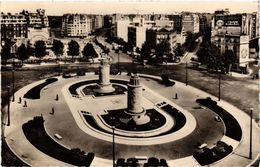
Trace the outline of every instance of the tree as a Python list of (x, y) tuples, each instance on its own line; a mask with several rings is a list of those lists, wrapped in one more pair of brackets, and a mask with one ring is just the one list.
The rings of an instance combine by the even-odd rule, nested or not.
[(175, 47), (174, 54), (176, 59), (179, 59), (183, 56), (184, 52), (184, 51), (181, 45), (179, 44), (177, 44), (176, 49)]
[(109, 48), (105, 47), (104, 50), (104, 52), (107, 56), (109, 54), (110, 50)]
[(134, 46), (130, 43), (123, 43), (124, 50), (131, 52), (133, 52), (133, 48)]
[(12, 54), (11, 53), (11, 49), (12, 43), (10, 39), (8, 39), (5, 41), (5, 45), (2, 47), (1, 52), (1, 59), (5, 60), (11, 58)]
[(88, 59), (92, 58), (93, 59), (95, 57), (97, 57), (97, 54), (92, 44), (91, 43), (87, 43), (84, 47), (82, 52), (83, 56), (87, 58)]
[(184, 48), (188, 51), (191, 51), (192, 47), (193, 39), (193, 33), (189, 31), (188, 30), (186, 37), (185, 43), (183, 44)]
[(52, 50), (56, 56), (56, 60), (58, 57), (58, 56), (63, 54), (64, 45), (63, 44), (60, 40), (55, 40), (54, 39), (53, 44)]
[(168, 55), (170, 53), (171, 49), (171, 47), (169, 41), (165, 40), (162, 41), (157, 45), (155, 49), (156, 57), (160, 59), (161, 57), (162, 59), (164, 55)]
[(211, 28), (207, 28), (204, 33), (203, 40), (204, 41), (211, 41)]
[(206, 64), (207, 60), (207, 53), (210, 52), (210, 42), (203, 42), (200, 47), (198, 51), (197, 52), (198, 61), (202, 64)]
[(5, 60), (11, 57), (11, 47), (7, 46), (3, 46), (1, 50), (1, 57), (4, 61)]
[(212, 43), (209, 48), (209, 51), (207, 53), (207, 60), (206, 58), (207, 68), (210, 69), (217, 70), (222, 68), (223, 66), (223, 59), (220, 53), (220, 49), (214, 45)]
[(203, 42), (201, 46), (197, 53), (198, 59), (198, 61), (202, 63), (203, 64), (207, 65), (207, 68), (215, 70), (223, 68), (223, 58), (220, 53), (220, 49), (214, 45), (209, 42)]
[(28, 51), (28, 50), (25, 45), (25, 44), (22, 43), (18, 48), (17, 51), (17, 53), (16, 53), (18, 57), (18, 60), (19, 58), (22, 62), (23, 64), (23, 61), (29, 58)]
[(232, 68), (232, 64), (233, 65), (236, 63), (237, 59), (233, 51), (231, 50), (226, 50), (224, 54), (223, 59), (224, 62), (223, 62), (225, 66), (226, 69), (230, 70)]
[(46, 47), (45, 42), (40, 40), (41, 41), (36, 41), (34, 45), (35, 47), (35, 56), (40, 58), (40, 59), (46, 55)]
[(72, 56), (72, 60), (74, 56), (78, 56), (79, 54), (79, 46), (78, 42), (74, 41), (76, 40), (71, 40), (68, 44), (68, 55), (71, 55)]
[(146, 60), (150, 58), (151, 50), (152, 49), (151, 44), (147, 41), (146, 40), (142, 46), (141, 51), (141, 58), (143, 60), (141, 61)]
[(188, 31), (186, 37), (185, 43), (183, 44), (183, 48), (184, 47), (186, 51), (190, 52), (194, 51), (194, 50), (196, 46), (196, 42), (197, 44), (196, 39), (202, 34), (198, 33), (194, 34), (192, 32)]
[(33, 49), (32, 45), (28, 39), (27, 44), (27, 49), (28, 57), (33, 56), (34, 52), (34, 47)]

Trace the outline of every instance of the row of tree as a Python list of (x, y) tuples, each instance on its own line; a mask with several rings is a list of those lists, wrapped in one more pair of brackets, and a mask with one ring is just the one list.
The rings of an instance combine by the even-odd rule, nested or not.
[(105, 54), (109, 54), (110, 50), (110, 49), (97, 40), (97, 38), (95, 38), (95, 41), (94, 41), (96, 45), (100, 47), (103, 51)]
[(169, 42), (170, 41), (165, 40), (154, 46), (148, 41), (147, 41), (143, 44), (141, 49), (140, 51), (141, 59), (144, 60), (152, 61), (152, 57), (155, 56), (154, 59), (156, 61), (166, 60), (167, 61), (172, 61), (178, 59), (183, 56), (184, 52), (184, 51), (181, 45), (179, 44), (178, 43), (174, 49), (173, 47), (173, 53), (171, 53), (171, 46)]
[[(12, 56), (11, 50), (12, 44), (11, 42), (7, 42), (5, 46), (4, 45), (1, 51), (1, 57), (3, 61), (12, 57), (15, 57), (19, 59), (23, 62), (23, 61), (28, 59), (30, 56), (34, 56), (40, 59), (46, 55), (46, 45), (44, 41), (36, 41), (33, 47), (29, 40), (26, 44), (22, 43), (16, 50), (15, 55), (13, 54)], [(73, 40), (71, 40), (68, 44), (68, 50), (67, 54), (72, 56), (72, 59), (80, 54), (80, 47), (77, 41)], [(84, 47), (82, 53), (82, 54), (85, 58), (90, 59), (98, 56), (98, 55), (95, 50), (93, 44), (89, 43), (87, 43)], [(53, 40), (53, 45), (51, 49), (53, 51), (57, 58), (62, 55), (63, 55), (64, 51), (64, 44), (59, 40)]]
[[(16, 53), (17, 58), (21, 60), (22, 62), (27, 59), (31, 56), (35, 55), (35, 56), (40, 58), (46, 55), (46, 46), (44, 41), (35, 41), (34, 48), (28, 40), (27, 44), (22, 43), (17, 49), (15, 55)], [(11, 47), (10, 43), (6, 43), (5, 47), (4, 45), (1, 51), (2, 59), (4, 60), (8, 59), (12, 57), (16, 57), (11, 53)]]

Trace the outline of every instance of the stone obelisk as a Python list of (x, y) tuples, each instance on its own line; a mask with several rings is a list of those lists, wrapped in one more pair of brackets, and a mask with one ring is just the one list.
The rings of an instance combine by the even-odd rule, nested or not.
[(110, 66), (107, 59), (103, 59), (102, 58), (101, 63), (99, 67), (99, 76), (98, 89), (93, 90), (98, 93), (106, 94), (107, 93), (111, 93), (115, 91), (114, 87), (113, 89), (111, 82), (110, 84)]

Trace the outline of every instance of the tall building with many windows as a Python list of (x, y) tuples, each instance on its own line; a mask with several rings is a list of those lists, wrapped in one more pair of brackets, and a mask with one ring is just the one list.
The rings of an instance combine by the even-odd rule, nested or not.
[(177, 33), (181, 33), (182, 27), (182, 15), (180, 14), (176, 14), (174, 15), (168, 15), (169, 20), (172, 21), (173, 21), (173, 28)]
[(146, 31), (147, 27), (145, 26), (129, 26), (128, 29), (128, 44), (129, 42), (132, 46), (137, 47), (140, 49), (142, 48), (142, 46), (144, 43), (146, 39)]
[(4, 46), (6, 41), (9, 39), (16, 40), (20, 38), (27, 38), (27, 21), (25, 16), (21, 14), (16, 14), (12, 15), (11, 13), (6, 13), (8, 14), (1, 13), (0, 19), (1, 25), (1, 46)]
[(198, 33), (199, 31), (199, 19), (198, 15), (190, 13), (184, 13), (182, 16), (182, 31), (187, 33), (188, 31), (194, 33)]
[(252, 39), (258, 37), (259, 37), (259, 13), (255, 12), (251, 14), (249, 14), (247, 15), (248, 19), (249, 28), (248, 29), (248, 34), (251, 40)]
[(62, 20), (62, 31), (65, 36), (72, 37), (84, 37), (88, 35), (91, 32), (92, 24), (90, 21), (90, 19), (87, 15), (81, 14), (64, 14)]
[(62, 18), (62, 32), (64, 36), (73, 37), (85, 37), (89, 35), (89, 34), (93, 32), (97, 29), (102, 28), (104, 25), (104, 21), (103, 16), (99, 15), (95, 15), (79, 14), (64, 14)]
[(118, 20), (115, 24), (115, 35), (116, 37), (121, 38), (126, 42), (128, 42), (128, 26), (130, 26), (130, 20), (128, 19), (120, 19), (122, 20)]
[(212, 18), (212, 14), (207, 13), (203, 13), (199, 15), (199, 31), (202, 33), (208, 32), (209, 31), (210, 33), (211, 29), (211, 24)]
[[(215, 12), (212, 23), (212, 28), (211, 39), (214, 44), (218, 47), (220, 48), (221, 54), (224, 54), (226, 50), (232, 50), (237, 58), (236, 65), (237, 69), (241, 68), (245, 68), (247, 67), (249, 62), (255, 60), (251, 60), (249, 56), (250, 54), (249, 43), (251, 39), (257, 36), (257, 32), (255, 27), (257, 27), (257, 22), (253, 19), (257, 17), (252, 14), (248, 14), (244, 13), (240, 14), (231, 14), (226, 10), (219, 10)], [(251, 30), (254, 29), (253, 31)]]
[(28, 39), (32, 44), (36, 41), (39, 40), (48, 41), (50, 36), (48, 19), (46, 15), (45, 14), (45, 10), (41, 9), (37, 9), (36, 12), (31, 12), (23, 10), (23, 11), (18, 14), (13, 14), (9, 13), (5, 14), (2, 12), (0, 17), (1, 27), (1, 46), (4, 46), (8, 40), (14, 41), (11, 43), (22, 43), (20, 42), (25, 40), (23, 39)]

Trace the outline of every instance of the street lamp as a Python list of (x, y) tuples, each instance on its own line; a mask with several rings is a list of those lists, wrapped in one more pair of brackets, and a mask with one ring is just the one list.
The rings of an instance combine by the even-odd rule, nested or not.
[(219, 84), (219, 91), (218, 94), (219, 92), (218, 97), (218, 101), (220, 101), (221, 91), (221, 70), (218, 70), (218, 74)]
[(112, 141), (113, 145), (113, 151), (112, 149), (113, 153), (113, 167), (115, 167), (115, 138), (114, 134), (115, 136), (114, 132), (115, 128), (116, 127), (112, 126), (112, 133), (113, 143)]
[(7, 100), (8, 104), (7, 115), (7, 126), (10, 126), (10, 86), (8, 86), (7, 89), (7, 98), (8, 102)]
[(187, 60), (186, 63), (186, 87), (188, 84), (188, 70), (187, 65), (188, 67)]
[(250, 108), (250, 141), (249, 154), (249, 159), (252, 159), (252, 118), (253, 108)]
[(117, 50), (118, 54), (118, 73), (120, 68), (119, 63), (120, 60), (119, 55), (119, 50), (120, 52), (119, 48), (119, 46)]
[(12, 89), (13, 97), (12, 101), (14, 102), (15, 100), (14, 91), (15, 93), (14, 86), (14, 74), (15, 70), (13, 68), (12, 73), (12, 87), (13, 85)]

